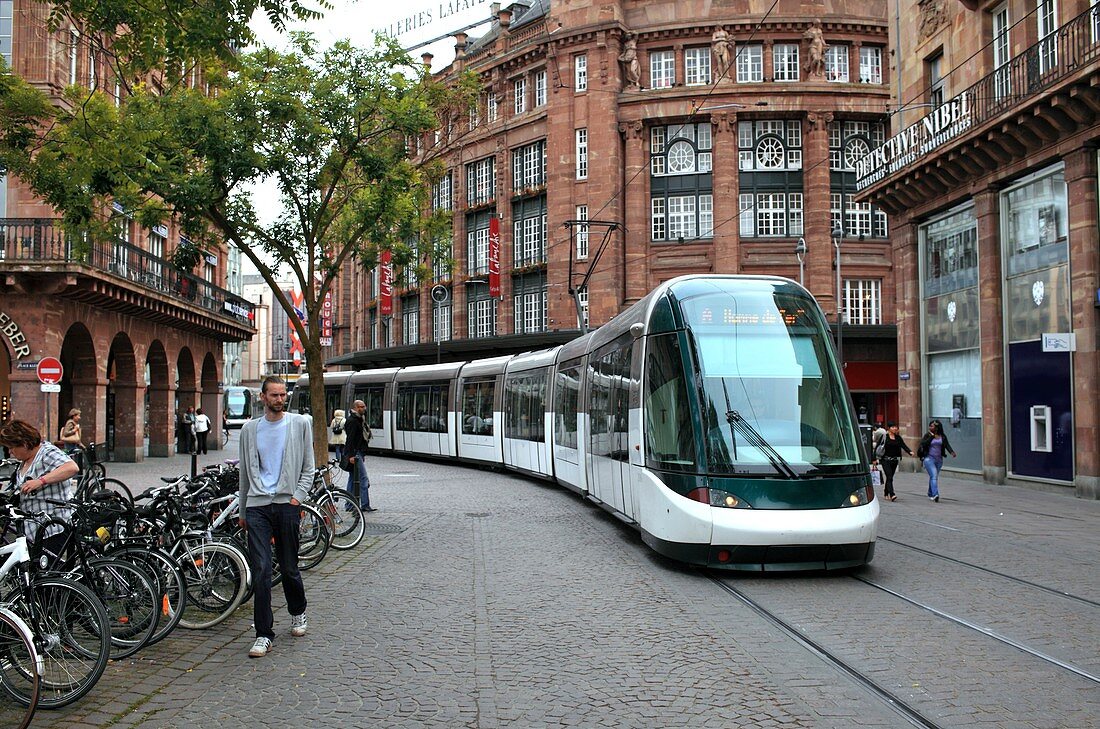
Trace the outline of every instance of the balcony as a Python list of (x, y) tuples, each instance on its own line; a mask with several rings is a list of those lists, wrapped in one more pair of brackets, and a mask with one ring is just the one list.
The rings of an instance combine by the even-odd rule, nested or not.
[(1100, 7), (1084, 12), (899, 133), (863, 158), (857, 165), (858, 200), (875, 202), (894, 215), (941, 198), (944, 192), (967, 186), (972, 180), (1000, 170), (1093, 125), (1100, 115)]
[(197, 276), (179, 271), (164, 259), (123, 241), (87, 243), (82, 251), (76, 250), (75, 242), (54, 219), (0, 218), (0, 272), (5, 276), (0, 291), (28, 294), (50, 294), (83, 301), (95, 306), (133, 314), (228, 341), (252, 338), (253, 330), (253, 307), (250, 302)]

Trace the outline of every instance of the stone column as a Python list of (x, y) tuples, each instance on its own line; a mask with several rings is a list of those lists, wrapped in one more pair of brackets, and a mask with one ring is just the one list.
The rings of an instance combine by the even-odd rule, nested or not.
[(1097, 149), (1085, 147), (1065, 156), (1065, 176), (1068, 188), (1071, 313), (1072, 330), (1076, 335), (1076, 350), (1073, 354), (1074, 381), (1073, 403), (1074, 435), (1076, 443), (1075, 483), (1077, 495), (1082, 498), (1100, 499), (1100, 453), (1096, 447), (1100, 440), (1100, 355), (1098, 351), (1098, 332), (1100, 328), (1100, 310), (1094, 303), (1100, 280), (1097, 258)]
[[(647, 257), (648, 244), (651, 238), (651, 210), (646, 137), (646, 127), (641, 120), (619, 124), (619, 131), (624, 136), (625, 148), (624, 172), (626, 181), (631, 181), (624, 189), (622, 197), (626, 228), (630, 233), (622, 236), (624, 241), (625, 305), (630, 305), (647, 294), (650, 288), (648, 280), (649, 263)], [(590, 281), (589, 290), (590, 312), (598, 290)]]
[(983, 478), (988, 483), (1003, 484), (1007, 473), (1006, 432), (1007, 400), (1006, 402), (1003, 321), (1004, 312), (999, 205), (998, 191), (986, 189), (974, 196), (978, 246), (980, 339), (982, 406)]
[(711, 117), (713, 132), (713, 159), (717, 161), (712, 170), (715, 229), (713, 240), (714, 251), (713, 272), (723, 274), (738, 274), (741, 268), (739, 246), (739, 176), (737, 134), (737, 116), (733, 113), (718, 113)]
[(805, 261), (806, 287), (816, 297), (824, 311), (832, 315), (836, 310), (834, 265), (835, 253), (831, 239), (829, 146), (827, 125), (832, 121), (832, 112), (809, 112), (804, 127), (803, 143), (804, 233), (807, 249)]
[(895, 272), (898, 364), (900, 372), (908, 373), (908, 379), (899, 379), (899, 415), (898, 424), (903, 436), (911, 443), (923, 435), (922, 395), (923, 387), (920, 319), (922, 303), (920, 298), (917, 225), (907, 220), (893, 221), (891, 232), (893, 263)]
[(115, 439), (113, 460), (120, 462), (141, 462), (144, 457), (144, 405), (143, 400), (144, 388), (132, 383), (120, 383), (116, 382), (112, 388), (115, 399)]

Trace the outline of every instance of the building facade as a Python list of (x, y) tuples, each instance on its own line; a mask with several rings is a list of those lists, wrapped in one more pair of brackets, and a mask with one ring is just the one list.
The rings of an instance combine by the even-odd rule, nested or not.
[[(437, 132), (408, 142), (419, 159), (443, 159), (448, 171), (433, 191), (433, 207), (452, 214), (453, 233), (445, 260), (431, 261), (431, 281), (397, 276), (392, 318), (377, 313), (378, 272), (346, 272), (340, 288), (337, 344), (361, 355), (336, 360), (368, 367), (372, 350), (455, 339), (488, 341), (506, 335), (578, 330), (580, 316), (596, 327), (667, 279), (690, 273), (767, 274), (801, 278), (835, 322), (839, 288), (847, 313), (842, 352), (859, 413), (869, 421), (897, 417), (893, 271), (887, 215), (874, 205), (855, 201), (854, 160), (883, 141), (890, 95), (885, 2), (836, 2), (830, 8), (751, 1), (734, 8), (702, 1), (552, 2), (517, 2), (501, 10), (490, 31), (478, 39), (456, 34), (456, 60), (438, 76), (445, 80), (465, 71), (476, 73), (483, 90), (474, 109), (442, 120)], [(500, 265), (500, 294), (490, 293), (490, 266)], [(499, 263), (492, 256), (499, 235)]]
[(950, 464), (997, 484), (1009, 479), (1072, 487), (1080, 497), (1100, 497), (1100, 360), (1097, 355), (1098, 306), (1097, 149), (1100, 144), (1100, 19), (1088, 2), (1025, 1), (929, 3), (902, 0), (897, 6), (902, 18), (890, 43), (901, 61), (895, 81), (900, 102), (889, 140), (859, 163), (859, 199), (877, 204), (890, 213), (897, 276), (901, 418), (912, 432), (931, 418), (941, 419), (960, 458)]
[[(5, 346), (0, 348), (0, 393), (14, 416), (38, 425), (47, 439), (54, 439), (70, 408), (81, 408), (84, 442), (102, 444), (114, 460), (133, 461), (173, 454), (175, 413), (190, 406), (202, 407), (217, 422), (223, 367), (223, 343), (247, 340), (252, 335), (251, 304), (224, 288), (228, 258), (225, 250), (207, 252), (193, 271), (180, 271), (169, 262), (175, 247), (188, 243), (174, 223), (146, 229), (119, 206), (107, 211), (116, 232), (113, 241), (89, 242), (63, 232), (53, 211), (17, 179), (10, 177), (0, 181), (0, 315)], [(0, 0), (0, 49), (13, 71), (60, 102), (63, 89), (74, 84), (114, 95), (119, 103), (125, 103), (97, 43), (90, 42), (74, 27), (47, 32), (48, 6), (27, 0)], [(36, 363), (47, 357), (59, 358), (65, 371), (57, 392), (43, 392), (36, 374)]]
[[(255, 313), (256, 335), (251, 342), (244, 345), (241, 356), (242, 372), (240, 384), (258, 389), (262, 384), (263, 379), (269, 376), (278, 376), (288, 381), (292, 387), (304, 365), (304, 360), (295, 361), (293, 354), (294, 346), (290, 324), (287, 314), (275, 298), (270, 285), (258, 274), (248, 274), (243, 277), (243, 295), (251, 304)], [(280, 289), (291, 296), (297, 285), (288, 279), (277, 282)]]

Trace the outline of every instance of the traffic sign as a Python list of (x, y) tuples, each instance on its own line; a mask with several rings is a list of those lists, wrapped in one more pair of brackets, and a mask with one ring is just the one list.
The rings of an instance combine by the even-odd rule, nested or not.
[(50, 385), (60, 383), (63, 377), (64, 372), (62, 364), (57, 358), (51, 357), (44, 357), (38, 364), (36, 370), (38, 378), (41, 383)]
[(40, 387), (42, 392), (47, 393), (58, 393), (62, 390), (60, 384), (48, 384), (44, 383), (40, 385)]

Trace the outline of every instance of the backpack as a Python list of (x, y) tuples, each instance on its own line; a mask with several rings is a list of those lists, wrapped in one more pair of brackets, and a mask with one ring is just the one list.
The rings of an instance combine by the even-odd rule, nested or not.
[(343, 421), (341, 420), (335, 423), (332, 427), (332, 433), (335, 435), (339, 435), (343, 434), (344, 430)]

